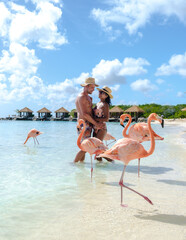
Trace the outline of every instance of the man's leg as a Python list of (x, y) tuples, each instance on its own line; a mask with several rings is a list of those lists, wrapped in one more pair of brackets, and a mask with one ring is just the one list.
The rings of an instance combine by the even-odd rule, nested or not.
[(74, 160), (74, 164), (76, 162), (80, 162), (78, 161), (83, 162), (85, 158), (85, 153), (87, 152), (85, 152), (81, 150), (80, 150), (77, 154)]
[[(106, 134), (107, 130), (105, 129), (100, 129), (97, 131), (94, 130), (93, 136), (101, 140), (102, 142), (104, 138), (104, 137)], [(101, 156), (100, 158), (96, 158), (96, 160), (101, 162), (102, 160)]]

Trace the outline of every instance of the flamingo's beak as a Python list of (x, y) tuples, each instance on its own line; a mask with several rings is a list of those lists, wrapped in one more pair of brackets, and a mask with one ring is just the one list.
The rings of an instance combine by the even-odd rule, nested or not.
[(123, 120), (120, 118), (120, 125), (124, 128), (125, 128)]
[(164, 140), (164, 138), (160, 136), (154, 132), (155, 133), (153, 133), (156, 140)]

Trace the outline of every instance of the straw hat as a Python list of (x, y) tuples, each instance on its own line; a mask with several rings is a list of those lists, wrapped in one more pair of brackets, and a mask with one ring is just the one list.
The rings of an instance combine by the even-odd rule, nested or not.
[(95, 85), (97, 87), (100, 85), (95, 84), (95, 78), (90, 77), (85, 79), (85, 83), (81, 84), (82, 87), (84, 87), (91, 84)]
[(100, 88), (96, 88), (99, 90), (97, 91), (102, 91), (109, 95), (109, 96), (112, 100), (113, 97), (111, 93), (112, 93), (112, 91), (109, 87), (105, 86), (101, 89)]

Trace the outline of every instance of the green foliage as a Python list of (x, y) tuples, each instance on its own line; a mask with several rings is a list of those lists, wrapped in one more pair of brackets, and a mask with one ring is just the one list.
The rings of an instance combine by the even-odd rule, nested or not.
[[(181, 118), (186, 118), (186, 111), (182, 111), (180, 110), (186, 107), (186, 104), (179, 104), (175, 106), (173, 105), (161, 105), (153, 103), (151, 104), (143, 104), (138, 106), (145, 111), (143, 112), (145, 113), (140, 113), (140, 117), (144, 117), (146, 118), (152, 113), (156, 113), (161, 116), (162, 114), (163, 116), (163, 117), (168, 119)], [(125, 110), (131, 107), (133, 105), (120, 105), (118, 106), (124, 110)]]

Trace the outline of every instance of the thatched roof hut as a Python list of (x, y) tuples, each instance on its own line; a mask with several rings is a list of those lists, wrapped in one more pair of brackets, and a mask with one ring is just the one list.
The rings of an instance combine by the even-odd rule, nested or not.
[(144, 110), (142, 109), (138, 106), (135, 105), (131, 107), (124, 111), (130, 113), (131, 112), (135, 112), (139, 113), (140, 112), (144, 113)]
[(126, 110), (125, 111), (125, 112), (130, 113), (134, 113), (135, 115), (136, 121), (137, 123), (138, 117), (138, 113), (144, 113), (144, 110), (142, 109), (138, 106), (135, 105), (131, 107)]
[(32, 113), (33, 111), (30, 109), (26, 107), (18, 111), (21, 112), (28, 112)]
[(37, 111), (39, 119), (40, 117), (43, 118), (47, 118), (51, 117), (51, 113), (53, 113), (51, 111), (44, 107), (44, 108), (41, 109)]
[(34, 116), (32, 115), (33, 111), (32, 110), (26, 107), (20, 110), (19, 111), (19, 116), (22, 117), (26, 118)]
[(121, 116), (120, 115), (124, 112), (124, 110), (117, 106), (113, 107), (113, 108), (109, 110), (110, 116), (113, 117), (117, 118)]
[(59, 109), (55, 111), (56, 115), (56, 118), (61, 118), (70, 116), (69, 115), (69, 111), (64, 108), (65, 107), (63, 107), (59, 108)]

